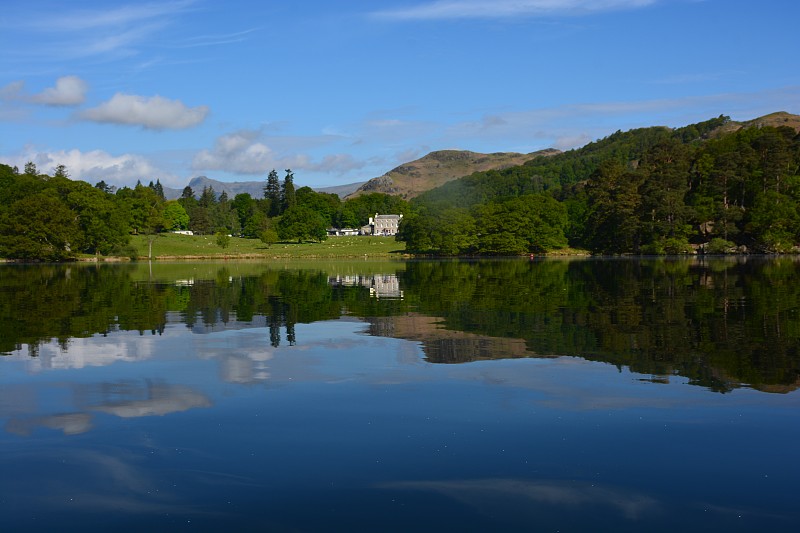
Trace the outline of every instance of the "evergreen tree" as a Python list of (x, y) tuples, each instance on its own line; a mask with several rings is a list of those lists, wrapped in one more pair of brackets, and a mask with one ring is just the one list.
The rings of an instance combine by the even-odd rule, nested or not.
[(69, 173), (65, 165), (61, 164), (60, 164), (55, 167), (54, 172), (54, 177), (68, 178), (69, 177)]
[(162, 186), (159, 179), (157, 179), (157, 180), (153, 188), (153, 189), (159, 197), (163, 200), (165, 200), (165, 194)]
[(291, 169), (286, 169), (286, 175), (281, 188), (281, 202), (282, 212), (283, 212), (297, 204), (296, 194), (293, 179), (293, 174)]
[(205, 186), (197, 203), (202, 207), (207, 209), (211, 207), (216, 204), (217, 199), (213, 187), (209, 186)]
[(267, 181), (264, 190), (264, 198), (270, 202), (268, 215), (271, 217), (278, 216), (281, 212), (281, 189), (279, 179), (277, 172), (273, 168), (268, 175)]
[(638, 190), (641, 180), (640, 176), (633, 172), (625, 169), (623, 165), (613, 160), (607, 160), (601, 164), (597, 171), (593, 174), (587, 187), (590, 212), (587, 224), (587, 240), (592, 251), (602, 253), (626, 253), (638, 251), (640, 240), (640, 225), (639, 214), (641, 203), (641, 197)]

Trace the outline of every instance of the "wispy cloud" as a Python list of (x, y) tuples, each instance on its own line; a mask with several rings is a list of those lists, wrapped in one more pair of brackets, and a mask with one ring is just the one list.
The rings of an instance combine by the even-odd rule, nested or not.
[(692, 84), (704, 83), (719, 80), (724, 78), (728, 78), (734, 75), (741, 76), (745, 74), (743, 71), (726, 71), (724, 72), (709, 72), (689, 73), (675, 74), (655, 80), (651, 83), (658, 84), (673, 85)]
[(189, 39), (184, 43), (178, 46), (184, 48), (190, 48), (212, 46), (235, 43), (244, 41), (248, 35), (258, 30), (258, 28), (252, 28), (247, 30), (226, 34), (206, 35), (193, 37)]
[[(15, 32), (19, 39), (27, 39), (28, 45), (9, 50), (5, 60), (27, 63), (34, 61), (56, 62), (71, 59), (86, 58), (115, 59), (137, 55), (145, 47), (152, 47), (157, 41), (156, 36), (168, 27), (174, 26), (179, 16), (185, 15), (194, 9), (195, 0), (137, 4), (133, 3), (107, 8), (105, 6), (91, 9), (74, 8), (66, 5), (56, 11), (44, 12), (33, 7), (19, 7), (0, 23), (0, 30)], [(13, 20), (13, 25), (6, 21)]]
[(24, 88), (24, 81), (20, 80), (19, 80), (8, 83), (6, 86), (0, 87), (0, 100), (10, 100), (18, 98), (22, 92)]
[(574, 16), (587, 15), (600, 12), (640, 8), (655, 4), (658, 0), (441, 0), (425, 3), (412, 7), (373, 12), (375, 17), (393, 20), (434, 20), (457, 19), (493, 19), (521, 17)]
[(90, 30), (100, 30), (118, 28), (160, 19), (182, 13), (195, 4), (195, 0), (185, 0), (181, 1), (145, 3), (124, 5), (110, 9), (78, 9), (66, 12), (60, 11), (58, 15), (44, 15), (40, 18), (20, 22), (24, 27), (53, 31), (65, 31), (80, 32)]
[(79, 118), (95, 122), (141, 126), (145, 128), (158, 130), (169, 129), (183, 129), (195, 126), (203, 122), (207, 115), (209, 110), (207, 106), (188, 107), (179, 100), (170, 100), (159, 96), (147, 97), (118, 93), (109, 100), (94, 108), (88, 109), (78, 114)]

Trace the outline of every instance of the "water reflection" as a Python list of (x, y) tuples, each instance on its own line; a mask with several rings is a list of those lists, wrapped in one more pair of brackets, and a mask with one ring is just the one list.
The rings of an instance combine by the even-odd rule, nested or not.
[(211, 402), (207, 396), (186, 386), (144, 380), (146, 381), (128, 381), (75, 386), (76, 405), (84, 410), (110, 414), (123, 418), (132, 418), (148, 416), (158, 416), (211, 406)]
[(475, 479), (468, 480), (399, 482), (385, 485), (381, 488), (433, 492), (438, 493), (471, 507), (479, 509), (482, 514), (491, 515), (506, 514), (515, 516), (518, 520), (521, 513), (527, 513), (529, 521), (534, 521), (544, 508), (556, 506), (571, 508), (572, 512), (589, 512), (590, 507), (613, 511), (632, 522), (663, 511), (658, 501), (650, 496), (597, 483), (546, 481), (519, 479)]
[[(796, 394), (797, 286), (793, 263), (702, 264), (495, 261), (380, 265), (292, 269), (253, 264), (81, 267), (8, 270), (1, 311), (19, 327), (0, 323), (8, 355), (0, 359), (0, 531), (250, 531), (569, 530), (573, 531), (788, 530), (797, 522), (795, 449), (800, 433), (800, 395)], [(402, 299), (369, 294), (376, 275), (402, 290)], [(41, 283), (63, 299), (68, 313), (25, 285)], [(366, 283), (330, 283), (356, 275)], [(787, 394), (764, 394), (743, 385)]]
[(398, 276), (391, 274), (371, 275), (338, 275), (329, 277), (329, 284), (336, 287), (363, 287), (368, 289), (370, 296), (377, 298), (403, 298), (403, 292), (400, 287), (400, 282)]
[(46, 428), (56, 430), (60, 430), (66, 435), (75, 435), (89, 431), (92, 427), (92, 418), (90, 414), (86, 413), (67, 413), (47, 416), (23, 418), (11, 418), (6, 425), (6, 429), (8, 432), (22, 436), (29, 436), (37, 428)]
[[(357, 268), (277, 268), (256, 264), (192, 265), (29, 267), (3, 266), (0, 305), (0, 352), (31, 355), (31, 370), (74, 368), (150, 359), (152, 337), (162, 335), (168, 325), (182, 324), (198, 335), (251, 328), (266, 329), (269, 348), (300, 345), (296, 325), (352, 316), (369, 323), (368, 333), (420, 342), (429, 363), (459, 363), (502, 358), (572, 356), (614, 364), (650, 376), (653, 382), (667, 383), (673, 375), (687, 377), (693, 383), (722, 393), (744, 385), (775, 393), (794, 391), (800, 384), (800, 289), (797, 260), (781, 258), (769, 260), (665, 260), (420, 262), (371, 264), (372, 272), (359, 273)], [(259, 363), (234, 355), (223, 372), (233, 382), (263, 381), (270, 373)], [(142, 337), (120, 343), (115, 331), (137, 331)]]

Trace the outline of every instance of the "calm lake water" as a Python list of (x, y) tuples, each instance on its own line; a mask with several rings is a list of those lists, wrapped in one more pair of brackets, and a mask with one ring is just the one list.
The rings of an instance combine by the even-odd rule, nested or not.
[(796, 259), (741, 259), (731, 260), (617, 260), (442, 262), (237, 263), (34, 266), (0, 265), (0, 531), (491, 531), (793, 531), (799, 521), (800, 369), (800, 263)]

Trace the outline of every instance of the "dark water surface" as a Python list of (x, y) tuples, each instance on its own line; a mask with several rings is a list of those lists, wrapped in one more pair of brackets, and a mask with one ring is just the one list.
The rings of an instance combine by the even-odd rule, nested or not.
[(0, 531), (524, 531), (792, 531), (800, 520), (800, 462), (800, 262), (784, 259), (648, 261), (620, 260), (276, 264), (248, 263), (0, 267)]

